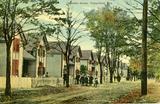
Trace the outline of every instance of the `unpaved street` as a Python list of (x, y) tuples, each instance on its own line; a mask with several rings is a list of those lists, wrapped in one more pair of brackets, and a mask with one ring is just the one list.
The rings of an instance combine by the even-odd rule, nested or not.
[(140, 94), (140, 81), (133, 82), (129, 81), (129, 82), (126, 81), (118, 83), (119, 82), (111, 83), (113, 84), (108, 83), (100, 85), (96, 88), (92, 86), (88, 86), (74, 85), (69, 88), (62, 87), (55, 87), (47, 86), (33, 89), (23, 90), (18, 90), (13, 91), (13, 95), (12, 98), (8, 99), (1, 99), (0, 102), (1, 100), (0, 104), (95, 104), (120, 103), (145, 103), (149, 102), (152, 103), (156, 103), (160, 101), (160, 93), (159, 95), (160, 89), (160, 84), (156, 82), (153, 80), (149, 80), (148, 83), (148, 95), (146, 96), (141, 97)]
[[(113, 102), (121, 97), (126, 95), (130, 92), (136, 89), (139, 89), (140, 87), (140, 83), (138, 82), (122, 82), (120, 83), (115, 83), (111, 84), (107, 83), (107, 84), (100, 85), (96, 88), (92, 86), (83, 86), (79, 85), (73, 86), (70, 88), (65, 88), (67, 91), (62, 92), (58, 93), (49, 93), (40, 95), (36, 95), (36, 93), (32, 94), (31, 96), (27, 96), (22, 98), (11, 99), (10, 101), (4, 102), (2, 103), (6, 104), (10, 103), (17, 104), (104, 104)], [(41, 93), (43, 93), (42, 91)]]

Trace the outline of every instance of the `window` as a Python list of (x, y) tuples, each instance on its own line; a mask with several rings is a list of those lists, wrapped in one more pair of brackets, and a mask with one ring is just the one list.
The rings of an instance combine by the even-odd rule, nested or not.
[(92, 64), (92, 60), (89, 60), (89, 64)]
[(17, 76), (18, 76), (18, 72), (19, 60), (13, 60), (12, 63), (12, 75)]
[(38, 50), (38, 56), (41, 57), (45, 57), (45, 51), (43, 47), (41, 45), (40, 48)]
[(45, 68), (43, 63), (41, 62), (39, 62), (38, 71), (38, 76), (40, 77), (44, 75), (45, 73)]
[(31, 53), (35, 58), (37, 54), (37, 49), (35, 48), (33, 48), (31, 52)]
[(78, 57), (76, 57), (76, 62), (80, 62), (80, 58)]
[(13, 52), (19, 52), (19, 48), (20, 40), (16, 38), (13, 40)]

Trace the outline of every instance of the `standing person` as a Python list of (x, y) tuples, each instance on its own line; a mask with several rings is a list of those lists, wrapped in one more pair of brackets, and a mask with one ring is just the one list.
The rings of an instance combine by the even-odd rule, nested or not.
[(80, 75), (78, 73), (76, 76), (76, 84), (79, 84), (80, 79)]
[(84, 85), (84, 75), (81, 75), (80, 81), (81, 85)]
[(84, 79), (85, 81), (85, 85), (88, 86), (88, 76), (86, 75)]
[(66, 83), (67, 77), (67, 72), (68, 71), (64, 70), (63, 77), (63, 85), (67, 84)]
[(91, 75), (89, 78), (89, 85), (92, 86), (93, 82), (93, 77)]
[(94, 82), (94, 87), (97, 87), (98, 83), (98, 79), (99, 78), (95, 77)]

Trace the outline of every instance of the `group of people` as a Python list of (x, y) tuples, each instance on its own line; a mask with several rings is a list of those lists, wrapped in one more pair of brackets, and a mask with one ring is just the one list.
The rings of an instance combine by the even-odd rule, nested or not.
[(83, 75), (76, 75), (76, 84), (80, 84), (79, 83), (83, 86), (90, 86), (94, 85), (96, 88), (98, 84), (98, 78), (97, 77), (93, 78), (93, 76)]

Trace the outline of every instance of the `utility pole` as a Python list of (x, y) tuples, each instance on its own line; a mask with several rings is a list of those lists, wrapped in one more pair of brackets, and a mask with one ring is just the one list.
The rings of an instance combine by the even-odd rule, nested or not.
[(147, 95), (147, 26), (148, 18), (147, 20), (148, 10), (148, 0), (144, 0), (143, 5), (143, 18), (142, 33), (142, 64), (141, 79), (141, 95)]

